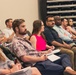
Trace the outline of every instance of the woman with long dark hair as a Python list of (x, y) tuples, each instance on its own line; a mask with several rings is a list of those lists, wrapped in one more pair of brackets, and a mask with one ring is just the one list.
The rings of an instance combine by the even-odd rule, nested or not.
[(69, 18), (71, 19), (68, 19), (68, 24), (66, 28), (66, 30), (72, 34), (76, 35), (76, 31), (74, 26), (73, 19)]
[(45, 53), (51, 52), (54, 48), (54, 46), (50, 46), (46, 44), (48, 43), (45, 42), (47, 42), (43, 33), (44, 29), (44, 23), (40, 20), (36, 20), (33, 22), (33, 26), (32, 37), (31, 35), (30, 40), (32, 44), (32, 45), (36, 50), (41, 51), (45, 51)]

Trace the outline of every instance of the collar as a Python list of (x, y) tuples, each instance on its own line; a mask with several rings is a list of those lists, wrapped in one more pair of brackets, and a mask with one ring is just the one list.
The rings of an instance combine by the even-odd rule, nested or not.
[(23, 36), (23, 38), (15, 36), (13, 37), (19, 40), (25, 41), (29, 43), (31, 46), (31, 42), (28, 40), (26, 40)]
[(54, 25), (54, 27), (56, 27), (61, 28), (61, 24), (60, 26)]
[(23, 38), (15, 36), (14, 37), (19, 40), (24, 40), (24, 36)]

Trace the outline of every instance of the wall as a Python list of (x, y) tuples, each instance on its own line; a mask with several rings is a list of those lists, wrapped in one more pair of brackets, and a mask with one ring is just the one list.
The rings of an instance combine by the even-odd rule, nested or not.
[(32, 29), (32, 24), (34, 20), (39, 18), (38, 15), (39, 17), (38, 10), (38, 0), (0, 0), (0, 28), (3, 30), (5, 27), (5, 23), (4, 23), (7, 18), (14, 18), (12, 19), (20, 18), (24, 18), (26, 22), (26, 26), (29, 31), (33, 30)]

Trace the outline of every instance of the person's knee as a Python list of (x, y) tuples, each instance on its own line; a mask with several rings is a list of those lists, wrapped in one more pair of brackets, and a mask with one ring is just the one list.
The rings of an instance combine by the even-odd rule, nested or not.
[(59, 52), (68, 54), (71, 55), (69, 54), (74, 55), (74, 52), (72, 50), (68, 49), (61, 48), (60, 50), (62, 50)]
[(76, 47), (73, 47), (72, 50), (76, 55)]
[(68, 50), (67, 53), (68, 54), (71, 56), (74, 56), (74, 52), (72, 50)]

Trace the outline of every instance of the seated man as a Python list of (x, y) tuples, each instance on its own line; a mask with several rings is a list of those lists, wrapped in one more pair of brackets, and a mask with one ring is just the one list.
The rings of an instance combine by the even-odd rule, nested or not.
[[(33, 67), (31, 68), (31, 67), (27, 67), (27, 68), (25, 68), (25, 70), (24, 70), (25, 72), (21, 71), (20, 74), (18, 73), (20, 69), (21, 70), (21, 66), (20, 63), (14, 64), (14, 62), (8, 59), (2, 51), (0, 48), (0, 75), (5, 75), (8, 74), (9, 75), (11, 74), (11, 75), (16, 75), (18, 73), (18, 75), (41, 75), (40, 72), (37, 70), (37, 68)], [(17, 70), (18, 72), (16, 73)], [(22, 72), (22, 73), (21, 73)], [(16, 73), (16, 74), (15, 73)]]
[[(36, 66), (40, 71), (42, 74), (42, 71), (46, 72), (45, 75), (50, 75), (50, 74), (55, 75), (63, 75), (63, 71), (67, 72), (71, 74), (75, 74), (74, 75), (76, 74), (76, 70), (75, 72), (71, 67), (71, 64), (69, 56), (65, 54), (60, 55), (61, 58), (58, 60), (54, 62), (51, 61), (47, 59), (47, 56), (43, 54), (44, 55), (39, 55), (42, 54), (38, 52), (32, 47), (30, 42), (24, 39), (24, 35), (26, 34), (26, 30), (25, 21), (24, 19), (17, 19), (15, 20), (14, 20), (12, 24), (13, 24), (13, 29), (16, 35), (13, 39), (11, 47), (10, 51), (11, 49), (12, 51), (12, 52), (16, 54), (16, 56), (20, 58), (23, 62), (26, 62), (32, 64), (32, 66)], [(49, 71), (49, 74), (48, 73)]]
[[(63, 27), (64, 25), (67, 26), (67, 19), (65, 19), (66, 21), (63, 23), (63, 25), (61, 24), (61, 19), (60, 16), (56, 16), (54, 18), (55, 19), (55, 24), (53, 28), (58, 32), (58, 34), (61, 39), (64, 40), (66, 43), (71, 44), (71, 43), (74, 43), (75, 44), (74, 41), (73, 42), (72, 35), (67, 31)], [(64, 20), (64, 19), (63, 20)]]
[(7, 42), (11, 42), (14, 35), (14, 33), (12, 29), (12, 23), (13, 21), (10, 17), (8, 20), (7, 18), (5, 22), (6, 26), (6, 29), (3, 30), (3, 34), (4, 32), (6, 39), (7, 37)]

